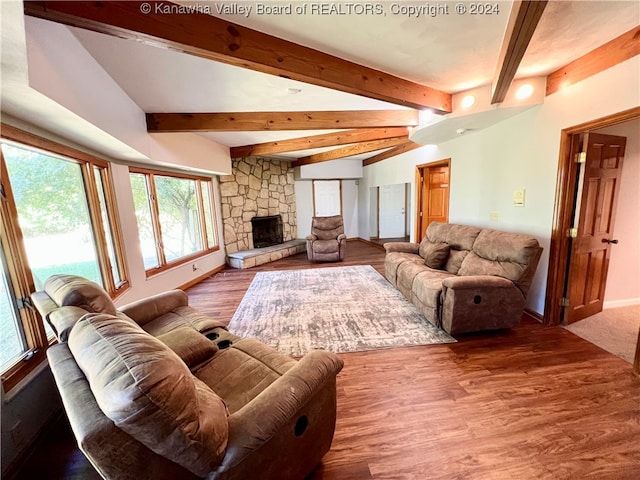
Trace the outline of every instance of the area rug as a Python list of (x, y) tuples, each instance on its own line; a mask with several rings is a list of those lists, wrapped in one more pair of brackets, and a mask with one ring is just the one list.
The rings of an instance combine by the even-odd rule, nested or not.
[(346, 266), (298, 270), (258, 272), (229, 324), (229, 330), (238, 336), (256, 338), (281, 352), (299, 358), (313, 349), (323, 349), (339, 353), (405, 346), (450, 343), (457, 341), (443, 331), (434, 326), (385, 279), (372, 266)]

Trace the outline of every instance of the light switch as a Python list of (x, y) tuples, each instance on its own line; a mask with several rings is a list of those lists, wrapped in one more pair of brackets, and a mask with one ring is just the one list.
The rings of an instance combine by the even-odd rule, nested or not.
[(513, 202), (514, 206), (523, 207), (524, 207), (525, 203), (525, 189), (519, 189), (514, 191), (513, 198)]
[(499, 219), (499, 212), (498, 212), (493, 211), (489, 213), (489, 217), (490, 221), (498, 221)]

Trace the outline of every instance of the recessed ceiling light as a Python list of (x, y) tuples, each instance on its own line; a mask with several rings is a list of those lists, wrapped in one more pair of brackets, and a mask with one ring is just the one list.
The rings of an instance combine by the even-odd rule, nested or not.
[(516, 98), (519, 100), (523, 100), (531, 96), (534, 90), (533, 86), (529, 84), (525, 84), (521, 86), (517, 90), (516, 94)]
[(299, 93), (303, 90), (300, 88), (288, 88), (288, 93), (294, 95)]
[(461, 102), (461, 107), (464, 109), (468, 109), (475, 105), (476, 101), (476, 97), (473, 95), (469, 94), (469, 95), (464, 96)]

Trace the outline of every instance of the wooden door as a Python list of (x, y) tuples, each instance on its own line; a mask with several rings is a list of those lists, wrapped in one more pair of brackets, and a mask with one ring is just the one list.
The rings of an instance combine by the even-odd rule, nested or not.
[(429, 166), (419, 167), (419, 173), (420, 183), (418, 208), (418, 217), (417, 221), (418, 229), (417, 241), (420, 242), (423, 237), (427, 227), (432, 221), (448, 222), (449, 198), (449, 187), (450, 167), (448, 162), (445, 164), (440, 164)]
[(572, 323), (602, 311), (610, 254), (617, 241), (613, 236), (614, 223), (626, 141), (625, 137), (592, 133), (588, 133), (584, 135), (582, 152), (586, 152), (586, 162), (580, 165), (577, 188), (575, 212), (576, 218), (573, 224), (577, 231), (571, 245), (571, 256), (566, 288), (569, 305), (565, 313), (566, 323)]
[(439, 167), (430, 167), (428, 170), (428, 191), (427, 220), (425, 227), (433, 221), (448, 222), (449, 178), (449, 166), (441, 166)]

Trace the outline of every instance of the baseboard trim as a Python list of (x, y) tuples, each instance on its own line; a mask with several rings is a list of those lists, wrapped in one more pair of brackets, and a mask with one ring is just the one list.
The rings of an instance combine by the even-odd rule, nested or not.
[(603, 302), (603, 308), (607, 309), (608, 308), (616, 308), (629, 306), (640, 305), (640, 298), (633, 298), (629, 299), (618, 300), (608, 301)]
[(353, 240), (358, 240), (368, 244), (381, 250), (385, 250), (383, 245), (379, 244), (380, 243), (373, 242), (370, 240), (359, 237)]
[(525, 308), (523, 313), (528, 316), (537, 321), (544, 324), (544, 316), (541, 314), (537, 312), (527, 308)]
[(176, 288), (181, 290), (185, 290), (199, 283), (205, 279), (210, 277), (218, 273), (226, 268), (226, 264), (215, 268), (213, 270), (209, 271), (202, 275)]

